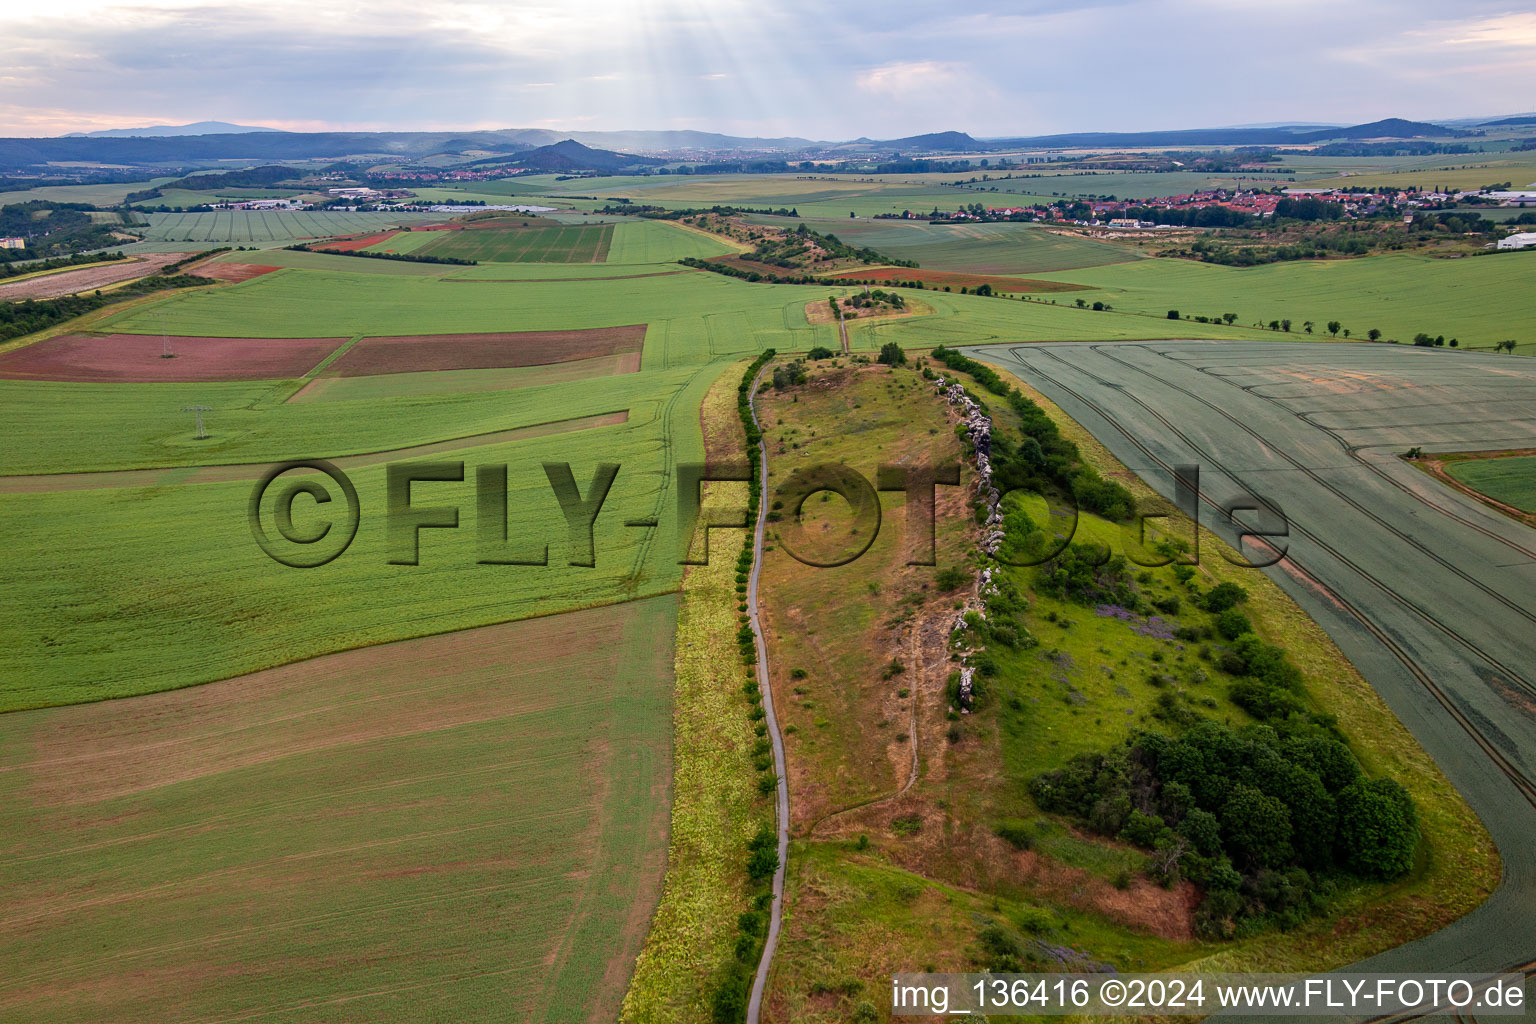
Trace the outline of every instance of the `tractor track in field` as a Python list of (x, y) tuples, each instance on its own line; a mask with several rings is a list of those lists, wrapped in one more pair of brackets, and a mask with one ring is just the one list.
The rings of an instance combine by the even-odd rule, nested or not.
[[(1466, 715), (1399, 641), (1374, 622), (1358, 606), (1313, 576), (1312, 580), (1384, 646), (1458, 724), (1532, 807), (1536, 809), (1536, 780), (1532, 780), (1488, 739), (1484, 732)], [(1009, 355), (1116, 426), (1119, 431), (1150, 460), (1173, 475), (1174, 467), (1118, 422), (1105, 408), (1018, 355), (1020, 348), (1011, 348)], [(1534, 693), (1536, 689), (1463, 634), (1440, 622), (1415, 605), (1403, 601), (1405, 607), (1492, 666), (1508, 673), (1513, 681)], [(1292, 523), (1291, 528), (1343, 563), (1387, 597), (1400, 600), (1397, 594), (1382, 580), (1306, 529)], [(1118, 392), (1144, 409), (1191, 449), (1220, 469), (1221, 464), (1157, 410), (1122, 389)], [(1285, 456), (1296, 468), (1331, 491), (1335, 489), (1311, 471)], [(1075, 365), (1074, 369), (1107, 386), (1113, 386), (1106, 379)], [(1220, 503), (1201, 493), (1198, 498), (1211, 509), (1220, 511)], [(1047, 350), (1045, 354), (1060, 362), (1066, 362)], [(1253, 433), (1245, 424), (1239, 424), (1246, 431)], [(1222, 469), (1235, 480), (1235, 475)]]

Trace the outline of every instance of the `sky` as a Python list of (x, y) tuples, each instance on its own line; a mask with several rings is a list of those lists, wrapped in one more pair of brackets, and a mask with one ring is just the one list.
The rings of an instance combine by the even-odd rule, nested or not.
[(45, 136), (77, 131), (218, 120), (292, 130), (694, 129), (738, 135), (839, 140), (957, 130), (990, 137), (1093, 130), (1149, 130), (1290, 121), (1357, 123), (1394, 115), (1418, 120), (1536, 110), (1536, 12), (1506, 2), (1398, 0), (1290, 0), (1281, 6), (1242, 0), (968, 0), (963, 5), (862, 0), (533, 0), (529, 2), (354, 0), (155, 0), (8, 0), (0, 5), (0, 136)]

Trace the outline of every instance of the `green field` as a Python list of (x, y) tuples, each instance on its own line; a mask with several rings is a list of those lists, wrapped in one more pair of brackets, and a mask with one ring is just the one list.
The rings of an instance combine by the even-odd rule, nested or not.
[(429, 237), (425, 243), (413, 245), (411, 251), (419, 255), (474, 260), (484, 263), (581, 263), (601, 262), (607, 255), (613, 230), (610, 225), (581, 225), (583, 226), (486, 228), (420, 233)]
[(154, 242), (199, 242), (245, 244), (291, 243), (347, 234), (381, 231), (403, 223), (419, 223), (443, 219), (443, 215), (420, 213), (366, 213), (360, 212), (223, 210), (201, 213), (148, 213), (149, 226), (144, 230), (146, 240)]
[(0, 1016), (7, 1020), (153, 1022), (273, 1018), (294, 1022), (513, 1020), (557, 1024), (615, 1017), (661, 887), (671, 769), (672, 646), (677, 600), (669, 596), (362, 651), (206, 687), (106, 704), (0, 715), (0, 958)]
[(1529, 287), (1536, 265), (1531, 253), (1516, 253), (1449, 259), (1396, 254), (1344, 260), (1286, 262), (1242, 269), (1171, 259), (1148, 259), (1124, 265), (1042, 274), (1043, 278), (1080, 284), (1100, 290), (1096, 293), (1074, 293), (1073, 298), (1108, 301), (1116, 308), (1163, 316), (1170, 309), (1211, 316), (1234, 311), (1239, 325), (1290, 318), (1297, 333), (1305, 320), (1315, 321), (1319, 333), (1327, 321), (1337, 319), (1359, 339), (1371, 328), (1408, 343), (1418, 331), (1458, 338), (1463, 347), (1488, 347), (1507, 337), (1521, 338), (1521, 326), (1536, 323), (1536, 291)]
[(80, 185), (45, 186), (26, 190), (0, 192), (0, 205), (5, 205), (33, 201), (46, 201), (93, 204), (106, 206), (119, 204), (130, 193), (147, 189), (175, 179), (168, 177), (157, 178), (135, 182)]
[(1527, 512), (1536, 513), (1536, 456), (1509, 457), (1448, 461), (1445, 465), (1446, 472), (1459, 482), (1495, 500)]
[(1008, 275), (1026, 274), (1100, 266), (1138, 260), (1142, 255), (1131, 248), (1053, 232), (1034, 224), (1004, 223), (936, 225), (920, 222), (884, 221), (824, 222), (811, 224), (816, 230), (834, 233), (842, 242), (871, 247), (896, 258), (916, 261), (924, 269)]

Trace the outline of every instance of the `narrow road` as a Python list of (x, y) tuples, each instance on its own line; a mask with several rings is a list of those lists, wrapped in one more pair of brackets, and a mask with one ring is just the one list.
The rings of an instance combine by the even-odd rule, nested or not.
[[(758, 588), (762, 562), (766, 517), (763, 511), (767, 504), (768, 478), (768, 462), (766, 438), (759, 440), (760, 468), (760, 497), (755, 527), (753, 564), (748, 583), (748, 601), (750, 624), (755, 636), (757, 656), (757, 674), (766, 715), (766, 722), (772, 745), (777, 778), (776, 803), (778, 866), (772, 880), (772, 901), (769, 925), (765, 945), (751, 992), (747, 1013), (747, 1024), (759, 1024), (762, 1000), (781, 928), (784, 881), (787, 861), (789, 810), (786, 765), (782, 737), (774, 709), (765, 639), (759, 615)], [(756, 415), (755, 400), (762, 373), (761, 369), (750, 390), (748, 403), (754, 424), (761, 428)]]

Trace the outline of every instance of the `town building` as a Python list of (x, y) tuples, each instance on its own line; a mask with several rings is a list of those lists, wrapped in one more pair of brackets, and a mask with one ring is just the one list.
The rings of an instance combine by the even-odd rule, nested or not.
[(22, 249), (26, 247), (26, 242), (24, 238), (16, 237), (9, 237), (5, 238), (0, 238), (0, 249)]

